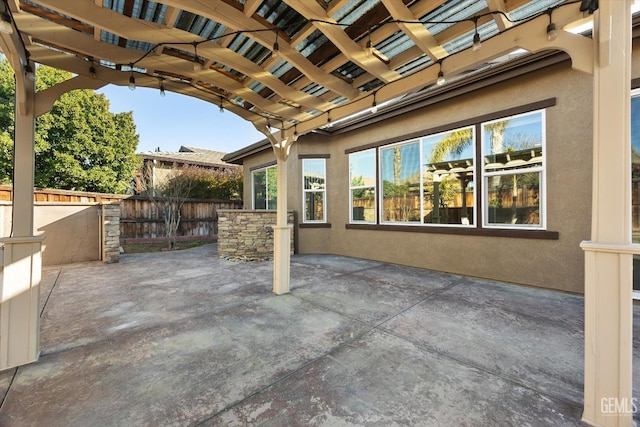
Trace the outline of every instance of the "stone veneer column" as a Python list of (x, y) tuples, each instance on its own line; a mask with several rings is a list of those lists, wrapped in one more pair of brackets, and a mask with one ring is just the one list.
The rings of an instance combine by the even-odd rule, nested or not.
[(119, 239), (120, 235), (120, 203), (103, 203), (102, 206), (102, 251), (103, 255), (102, 260), (106, 263), (115, 263), (119, 262), (119, 253), (120, 243)]
[[(274, 241), (274, 232), (273, 228), (276, 224), (276, 211), (260, 210), (218, 210), (218, 257), (236, 260), (257, 261), (273, 259)], [(293, 253), (294, 246), (293, 231), (292, 227), (291, 235), (290, 253)], [(293, 212), (288, 212), (288, 223), (293, 225)]]

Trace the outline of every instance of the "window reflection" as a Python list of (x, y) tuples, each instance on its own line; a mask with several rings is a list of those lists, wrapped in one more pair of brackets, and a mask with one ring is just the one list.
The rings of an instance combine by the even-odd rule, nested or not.
[(483, 133), (483, 160), (485, 208), (485, 224), (490, 225), (510, 225), (543, 226), (541, 206), (541, 186), (544, 168), (544, 111), (542, 110), (483, 123), (482, 127)]
[(371, 149), (360, 152), (349, 154), (349, 178), (350, 188), (351, 222), (357, 222), (376, 223), (375, 209), (376, 189), (376, 167), (375, 150)]
[(253, 209), (277, 209), (277, 167), (276, 165), (265, 168), (258, 169), (252, 172), (253, 204)]
[(474, 139), (474, 127), (467, 127), (423, 138), (423, 149), (424, 157), (423, 176), (424, 224), (447, 224), (470, 225), (474, 224), (474, 163), (473, 159)]
[(302, 163), (303, 171), (303, 189), (304, 211), (304, 222), (324, 222), (326, 213), (325, 205), (326, 197), (326, 182), (325, 159), (303, 159)]

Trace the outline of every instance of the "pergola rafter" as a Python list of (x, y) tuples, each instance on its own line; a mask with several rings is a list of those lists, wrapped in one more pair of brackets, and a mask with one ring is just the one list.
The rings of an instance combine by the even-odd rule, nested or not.
[[(631, 425), (630, 413), (613, 419), (604, 415), (599, 402), (610, 397), (631, 400), (631, 290), (627, 280), (631, 275), (632, 255), (640, 253), (640, 246), (630, 244), (629, 197), (630, 167), (628, 118), (630, 83), (631, 0), (572, 1), (564, 0), (487, 0), (484, 4), (470, 0), (334, 0), (330, 2), (259, 0), (125, 0), (117, 3), (100, 0), (4, 0), (0, 9), (12, 26), (0, 35), (0, 45), (16, 75), (15, 164), (12, 236), (0, 239), (5, 248), (0, 283), (0, 368), (4, 369), (38, 360), (40, 255), (42, 236), (33, 236), (34, 123), (36, 115), (46, 112), (57, 95), (72, 89), (95, 88), (108, 83), (127, 85), (132, 74), (137, 85), (174, 91), (218, 105), (253, 123), (269, 140), (278, 164), (278, 212), (274, 235), (274, 293), (289, 292), (289, 227), (287, 223), (287, 157), (298, 135), (327, 128), (329, 116), (334, 123), (363, 113), (375, 101), (379, 104), (415, 94), (425, 98), (449, 89), (435, 86), (439, 71), (462, 87), (471, 81), (477, 69), (491, 70), (495, 64), (510, 60), (515, 49), (527, 52), (566, 51), (574, 69), (594, 76), (594, 109), (592, 239), (581, 244), (586, 253), (585, 309), (585, 421), (595, 425)], [(36, 93), (33, 78), (33, 60), (78, 75), (52, 89)], [(596, 11), (593, 38), (564, 31)], [(482, 48), (470, 49), (477, 28), (483, 30)], [(371, 40), (373, 55), (363, 51)], [(550, 22), (558, 32), (546, 34)], [(274, 125), (282, 130), (272, 134)]]

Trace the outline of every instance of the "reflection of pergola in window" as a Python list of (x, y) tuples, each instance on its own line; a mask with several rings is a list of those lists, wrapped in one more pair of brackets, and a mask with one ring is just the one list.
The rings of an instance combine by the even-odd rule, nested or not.
[(433, 217), (436, 223), (440, 223), (440, 186), (443, 179), (454, 178), (460, 180), (462, 205), (461, 208), (461, 220), (464, 225), (469, 225), (469, 218), (467, 206), (467, 187), (469, 182), (473, 181), (474, 171), (474, 166), (471, 159), (464, 159), (462, 160), (455, 160), (429, 164), (425, 177), (425, 184), (429, 182), (433, 182)]
[(535, 147), (535, 148), (489, 155), (484, 157), (485, 166), (484, 167), (486, 171), (508, 170), (538, 167), (542, 165), (542, 147)]

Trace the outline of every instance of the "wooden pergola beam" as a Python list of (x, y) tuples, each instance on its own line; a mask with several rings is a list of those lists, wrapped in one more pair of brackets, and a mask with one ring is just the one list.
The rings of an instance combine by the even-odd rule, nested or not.
[[(428, 31), (425, 25), (418, 23), (398, 23), (398, 27), (425, 53), (431, 57), (433, 61), (437, 61), (447, 55), (447, 52)], [(418, 21), (418, 19), (405, 4), (398, 0), (382, 0), (382, 2), (395, 20), (402, 21)]]

